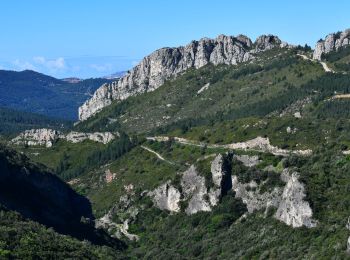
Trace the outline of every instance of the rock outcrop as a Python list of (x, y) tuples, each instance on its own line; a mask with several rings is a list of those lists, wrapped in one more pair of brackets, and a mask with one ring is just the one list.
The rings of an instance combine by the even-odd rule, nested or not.
[[(349, 255), (350, 253), (350, 237), (349, 235), (347, 242), (347, 250), (346, 250)], [(349, 217), (347, 222), (346, 227), (349, 231), (350, 229), (350, 217)]]
[(185, 171), (181, 175), (180, 187), (176, 187), (169, 181), (150, 192), (148, 194), (152, 199), (154, 203), (159, 209), (168, 210), (172, 212), (180, 212), (180, 202), (184, 202), (187, 207), (183, 210), (189, 215), (204, 211), (211, 211), (212, 207), (218, 204), (221, 196), (231, 189), (232, 185), (231, 180), (231, 170), (229, 163), (232, 159), (232, 154), (229, 153), (224, 155), (219, 154), (211, 163), (211, 175), (213, 183), (209, 188), (204, 176), (200, 175), (200, 174), (194, 165), (191, 166)]
[(287, 179), (287, 183), (284, 188), (280, 204), (275, 215), (276, 218), (290, 226), (294, 227), (298, 227), (305, 226), (310, 228), (316, 226), (317, 222), (312, 219), (312, 210), (308, 202), (304, 200), (305, 196), (306, 198), (304, 185), (298, 180), (298, 173), (292, 173), (291, 176), (287, 174), (285, 176)]
[(188, 45), (175, 48), (162, 48), (145, 57), (142, 61), (125, 75), (117, 81), (107, 84), (102, 85), (94, 94), (91, 99), (87, 100), (79, 109), (79, 120), (82, 121), (87, 119), (98, 112), (103, 108), (111, 104), (112, 100), (122, 100), (134, 95), (155, 90), (163, 84), (166, 80), (183, 72), (190, 68), (200, 68), (210, 63), (214, 65), (223, 64), (233, 65), (255, 59), (254, 54), (263, 51), (278, 47), (286, 47), (289, 45), (281, 42), (278, 37), (271, 35), (264, 35), (259, 37), (254, 44), (249, 38), (243, 35), (239, 35), (235, 37), (231, 36), (220, 35), (215, 39), (204, 38), (198, 41), (193, 41)]
[(336, 51), (342, 47), (350, 45), (350, 29), (344, 30), (346, 31), (336, 33), (332, 33), (326, 36), (325, 40), (321, 40), (316, 44), (315, 49), (313, 55), (313, 59), (321, 60), (323, 54), (326, 54), (332, 51)]
[(39, 145), (42, 146), (51, 147), (58, 139), (63, 137), (62, 133), (56, 130), (43, 128), (44, 129), (35, 129), (27, 130), (23, 132), (13, 139), (10, 141), (14, 144), (20, 145), (19, 144), (31, 146), (35, 146)]
[(270, 207), (276, 208), (277, 210), (274, 217), (279, 220), (294, 228), (304, 226), (309, 228), (314, 227), (318, 224), (316, 221), (312, 219), (312, 210), (308, 202), (304, 200), (305, 198), (305, 186), (298, 180), (299, 174), (294, 172), (295, 173), (290, 174), (288, 169), (285, 169), (281, 175), (281, 180), (286, 183), (284, 187), (274, 187), (272, 191), (261, 193), (260, 188), (256, 182), (252, 181), (248, 183), (240, 183), (237, 176), (232, 176), (232, 187), (235, 192), (235, 196), (242, 199), (242, 200), (246, 205), (249, 213), (259, 210), (265, 209), (266, 210)]
[(168, 182), (160, 186), (153, 191), (148, 194), (153, 198), (154, 205), (155, 204), (159, 209), (166, 210), (167, 210), (171, 212), (179, 212), (180, 208), (179, 204), (181, 195), (179, 191), (173, 186)]
[(90, 140), (101, 143), (106, 144), (114, 140), (117, 134), (113, 134), (109, 132), (105, 132), (101, 133), (100, 132), (90, 133), (75, 132), (71, 132), (66, 135), (56, 130), (43, 128), (44, 129), (35, 129), (27, 130), (19, 134), (18, 136), (11, 140), (11, 143), (17, 145), (40, 146), (52, 147), (52, 145), (60, 139), (63, 139), (69, 142), (76, 143), (81, 142), (85, 140)]
[(196, 168), (192, 165), (188, 170), (184, 172), (181, 182), (182, 192), (183, 190), (184, 200), (188, 200), (188, 205), (185, 211), (188, 214), (194, 214), (201, 211), (211, 211), (211, 205), (209, 200), (204, 197), (207, 195), (207, 189), (204, 177), (198, 174)]
[(81, 142), (85, 140), (89, 140), (106, 144), (114, 140), (115, 136), (115, 135), (109, 132), (99, 132), (91, 133), (73, 132), (69, 132), (65, 137), (66, 140), (73, 143), (77, 143)]
[(235, 193), (235, 197), (242, 199), (243, 203), (246, 204), (248, 212), (251, 213), (258, 210), (267, 209), (270, 207), (274, 207), (277, 208), (280, 202), (280, 198), (282, 194), (282, 190), (278, 187), (274, 188), (272, 192), (267, 192), (261, 193), (259, 189), (258, 184), (254, 181), (247, 183), (243, 183), (239, 182), (237, 176), (232, 176), (232, 188)]

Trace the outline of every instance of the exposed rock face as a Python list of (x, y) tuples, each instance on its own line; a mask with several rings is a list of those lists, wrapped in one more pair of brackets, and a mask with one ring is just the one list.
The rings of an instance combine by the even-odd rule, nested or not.
[(329, 52), (338, 50), (339, 48), (350, 45), (350, 29), (348, 29), (344, 31), (339, 33), (334, 33), (327, 35), (325, 39), (320, 41), (316, 44), (313, 56), (314, 59), (321, 60), (323, 54), (329, 53)]
[(58, 131), (50, 129), (42, 128), (44, 129), (35, 129), (27, 130), (18, 135), (16, 138), (12, 139), (12, 143), (17, 144), (21, 144), (30, 146), (43, 145), (47, 147), (51, 147), (58, 139), (62, 137), (62, 134)]
[[(346, 250), (349, 255), (350, 253), (350, 237), (349, 235), (347, 242), (347, 250)], [(348, 217), (348, 220), (346, 226), (347, 229), (350, 230), (350, 217)]]
[(181, 182), (182, 189), (184, 196), (185, 200), (188, 200), (188, 207), (184, 210), (188, 214), (194, 214), (200, 211), (210, 211), (211, 207), (210, 202), (204, 197), (207, 193), (207, 189), (205, 183), (205, 178), (197, 173), (196, 168), (192, 165), (188, 170), (184, 172)]
[(153, 201), (158, 208), (163, 210), (167, 210), (173, 212), (179, 212), (180, 210), (179, 204), (181, 195), (179, 191), (168, 182), (160, 186), (153, 191), (148, 194), (153, 198)]
[(247, 167), (251, 167), (255, 166), (261, 162), (261, 160), (259, 160), (259, 156), (253, 155), (255, 156), (243, 155), (235, 155), (234, 157), (239, 161), (243, 163), (243, 165)]
[(272, 206), (276, 208), (279, 205), (282, 192), (282, 189), (278, 188), (279, 187), (274, 188), (272, 192), (268, 192), (260, 193), (257, 183), (253, 181), (249, 183), (245, 184), (239, 182), (237, 176), (232, 176), (232, 187), (236, 194), (235, 196), (242, 199), (243, 203), (245, 203), (247, 207), (249, 213), (253, 213), (254, 211), (263, 209), (267, 209)]
[(65, 135), (58, 131), (51, 129), (42, 128), (44, 129), (35, 129), (27, 130), (23, 132), (13, 139), (12, 138), (11, 143), (18, 145), (39, 146), (43, 145), (47, 147), (51, 147), (58, 139), (64, 139), (69, 142), (76, 143), (81, 142), (88, 139), (93, 141), (102, 143), (106, 144), (115, 139), (115, 135), (109, 132), (100, 133), (100, 132), (91, 133), (71, 132)]
[(269, 50), (275, 47), (276, 46), (282, 47), (286, 47), (289, 45), (286, 43), (281, 41), (277, 36), (271, 35), (262, 35), (256, 39), (255, 45), (256, 51), (262, 51)]
[(79, 120), (82, 121), (90, 117), (99, 111), (104, 107), (110, 105), (113, 100), (122, 100), (134, 95), (155, 90), (163, 84), (169, 78), (185, 71), (190, 68), (200, 68), (210, 63), (214, 65), (223, 64), (227, 64), (234, 65), (254, 59), (254, 54), (262, 51), (271, 49), (275, 47), (285, 47), (289, 45), (281, 42), (278, 37), (270, 35), (264, 35), (259, 37), (253, 46), (251, 39), (243, 35), (238, 35), (237, 37), (220, 35), (215, 39), (204, 38), (198, 41), (193, 41), (188, 45), (175, 48), (162, 48), (145, 57), (138, 65), (117, 81), (109, 84), (105, 84), (96, 90), (92, 98), (84, 103), (79, 109)]
[(280, 203), (275, 216), (278, 219), (293, 227), (299, 227), (304, 226), (309, 227), (316, 227), (316, 222), (312, 218), (312, 210), (308, 202), (304, 200), (305, 196), (305, 189), (303, 183), (299, 182), (297, 173), (293, 173), (292, 175), (287, 177), (288, 181), (283, 191), (281, 203)]
[(98, 142), (105, 144), (109, 143), (110, 141), (114, 140), (115, 136), (111, 133), (110, 132), (106, 132), (100, 133), (102, 132), (89, 133), (73, 132), (69, 132), (65, 137), (66, 140), (70, 142), (75, 143), (81, 142), (88, 139), (93, 141)]
[(239, 182), (237, 176), (232, 176), (232, 187), (236, 194), (236, 198), (241, 198), (246, 205), (249, 213), (251, 213), (257, 210), (266, 209), (270, 207), (278, 208), (274, 217), (279, 220), (293, 227), (298, 227), (305, 226), (309, 228), (317, 226), (317, 222), (312, 219), (312, 210), (310, 207), (308, 202), (304, 200), (305, 196), (305, 189), (303, 184), (299, 182), (297, 173), (289, 174), (288, 169), (285, 169), (281, 175), (281, 179), (287, 184), (283, 187), (276, 187), (270, 192), (260, 193), (259, 187), (256, 182), (253, 181), (245, 184)]
[[(102, 228), (106, 229), (110, 233), (111, 233), (113, 237), (121, 238), (124, 236), (130, 240), (135, 240), (136, 242), (139, 238), (137, 235), (131, 234), (128, 231), (130, 221), (135, 219), (139, 212), (139, 208), (132, 205), (133, 200), (132, 198), (133, 192), (128, 192), (120, 198), (119, 202), (114, 205), (109, 211), (109, 212), (99, 219), (95, 220), (95, 228)], [(118, 220), (118, 223), (113, 222), (114, 216), (116, 216)]]
[(231, 178), (231, 169), (229, 163), (232, 158), (232, 154), (227, 154), (225, 155), (219, 155), (211, 162), (211, 170), (213, 183), (213, 187), (208, 188), (204, 177), (200, 175), (194, 165), (190, 166), (186, 171), (182, 173), (181, 181), (180, 182), (181, 188), (177, 189), (168, 182), (160, 186), (153, 191), (148, 193), (157, 207), (161, 209), (165, 209), (174, 212), (180, 212), (179, 201), (186, 201), (188, 205), (185, 210), (186, 213), (190, 215), (202, 211), (211, 211), (211, 208), (219, 202), (221, 196), (228, 191), (232, 187)]

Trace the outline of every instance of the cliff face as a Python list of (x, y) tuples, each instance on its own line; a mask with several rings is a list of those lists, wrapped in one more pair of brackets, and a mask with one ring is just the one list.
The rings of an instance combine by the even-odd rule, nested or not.
[(305, 199), (305, 189), (304, 184), (299, 181), (299, 174), (295, 172), (291, 172), (288, 168), (284, 169), (280, 176), (283, 186), (276, 186), (269, 191), (262, 192), (261, 187), (258, 183), (253, 180), (248, 183), (241, 183), (236, 175), (231, 174), (233, 154), (229, 153), (224, 155), (218, 154), (211, 163), (211, 176), (213, 185), (209, 188), (204, 177), (198, 171), (194, 165), (188, 168), (185, 172), (181, 173), (180, 187), (177, 187), (169, 181), (148, 194), (152, 199), (156, 207), (163, 210), (167, 210), (171, 212), (178, 212), (182, 210), (180, 207), (181, 202), (185, 202), (186, 208), (183, 209), (189, 216), (198, 212), (211, 211), (213, 207), (217, 205), (222, 197), (230, 190), (234, 191), (236, 199), (241, 199), (247, 208), (249, 214), (259, 210), (265, 210), (265, 215), (270, 207), (277, 209), (274, 217), (288, 225), (294, 227), (299, 227), (304, 226), (310, 228), (317, 226), (317, 221), (312, 218), (313, 214), (312, 210), (309, 204)]
[(81, 133), (83, 132), (70, 132), (66, 135), (56, 130), (45, 128), (40, 129), (33, 129), (27, 130), (21, 133), (16, 137), (11, 140), (11, 143), (17, 145), (40, 146), (52, 147), (59, 139), (63, 139), (69, 142), (76, 143), (82, 142), (85, 140), (89, 140), (106, 144), (114, 140), (118, 133), (113, 134), (109, 132)]
[(313, 56), (314, 59), (321, 60), (323, 54), (326, 54), (332, 51), (335, 51), (342, 47), (349, 45), (350, 45), (350, 29), (345, 30), (345, 31), (337, 33), (332, 33), (328, 35), (327, 35), (325, 39), (320, 41), (316, 44)]
[(111, 83), (102, 85), (94, 94), (91, 99), (85, 102), (79, 109), (79, 118), (81, 121), (85, 120), (110, 104), (114, 100), (122, 100), (134, 95), (155, 90), (163, 84), (165, 80), (177, 75), (191, 68), (199, 68), (204, 66), (209, 63), (214, 65), (223, 64), (227, 64), (234, 65), (254, 59), (255, 53), (271, 49), (275, 47), (286, 47), (289, 45), (282, 42), (278, 37), (270, 35), (264, 35), (259, 37), (254, 44), (249, 38), (243, 35), (239, 35), (235, 37), (231, 36), (220, 35), (215, 39), (204, 38), (198, 41), (193, 41), (188, 45), (175, 48), (162, 48), (145, 57), (140, 63), (119, 80)]

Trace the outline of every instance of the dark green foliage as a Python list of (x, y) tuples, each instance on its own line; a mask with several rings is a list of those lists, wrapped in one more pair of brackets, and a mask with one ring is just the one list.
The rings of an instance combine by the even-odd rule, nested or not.
[(0, 204), (20, 213), (24, 216), (45, 225), (52, 227), (57, 231), (63, 234), (67, 234), (80, 239), (86, 239), (94, 243), (101, 245), (108, 245), (115, 248), (122, 248), (123, 244), (119, 240), (111, 239), (104, 231), (95, 229), (93, 223), (94, 218), (92, 214), (91, 204), (88, 199), (78, 194), (56, 176), (46, 171), (39, 166), (31, 163), (26, 156), (19, 154), (14, 151), (1, 146), (0, 149)]
[(124, 133), (121, 133), (119, 138), (116, 139), (104, 146), (96, 150), (92, 150), (86, 157), (84, 164), (70, 164), (69, 156), (67, 154), (63, 154), (63, 156), (60, 161), (56, 170), (57, 175), (58, 175), (65, 180), (69, 180), (77, 177), (84, 173), (89, 171), (96, 167), (117, 159), (127, 152), (131, 150), (139, 141), (136, 139), (130, 140), (130, 137)]
[(5, 135), (13, 135), (18, 133), (27, 129), (40, 128), (50, 128), (63, 130), (69, 128), (72, 123), (68, 121), (60, 119), (50, 118), (42, 115), (25, 112), (7, 108), (0, 108), (0, 134)]
[(96, 246), (87, 241), (80, 241), (69, 236), (57, 234), (52, 228), (48, 228), (35, 222), (25, 219), (15, 212), (7, 210), (7, 209), (0, 205), (0, 258), (3, 259), (118, 259), (122, 258), (122, 252), (105, 246)]
[[(107, 129), (121, 129), (127, 132), (143, 132), (154, 131), (158, 128), (170, 129), (181, 128), (185, 133), (192, 125), (205, 124), (221, 121), (227, 119), (240, 118), (248, 116), (263, 116), (276, 110), (284, 108), (293, 102), (310, 94), (307, 90), (300, 88), (310, 80), (324, 73), (319, 65), (311, 62), (305, 61), (296, 56), (294, 51), (263, 53), (258, 58), (258, 62), (254, 64), (241, 64), (237, 66), (222, 65), (218, 66), (208, 65), (196, 70), (191, 69), (182, 75), (169, 80), (160, 88), (152, 92), (132, 97), (125, 101), (116, 101), (91, 118), (77, 125), (77, 129), (82, 129), (103, 131)], [(197, 93), (200, 89), (209, 83), (207, 90)]]
[(326, 54), (324, 54), (322, 55), (322, 59), (324, 59), (330, 62), (335, 62), (349, 55), (350, 55), (350, 48), (346, 46), (347, 47), (343, 47), (336, 51), (332, 51)]
[(71, 83), (48, 76), (43, 74), (28, 70), (20, 72), (0, 70), (0, 76), (1, 80), (0, 85), (0, 106), (46, 115), (51, 117), (62, 118), (70, 120), (76, 120), (78, 116), (78, 107), (99, 87), (103, 84), (111, 81), (104, 79), (91, 79), (83, 80), (77, 83)]
[(248, 167), (244, 166), (241, 162), (236, 159), (233, 160), (232, 169), (232, 175), (233, 175), (237, 176), (239, 181), (242, 183), (248, 183), (252, 181), (256, 182), (258, 185), (262, 184), (260, 187), (260, 192), (263, 193), (272, 189), (275, 187), (280, 187), (285, 185), (285, 184), (280, 178), (280, 174), (273, 171), (268, 171), (262, 170), (256, 167)]

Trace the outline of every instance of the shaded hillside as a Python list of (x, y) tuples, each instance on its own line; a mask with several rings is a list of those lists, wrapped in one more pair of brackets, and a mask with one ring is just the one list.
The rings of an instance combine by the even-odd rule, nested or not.
[(78, 108), (89, 96), (93, 92), (104, 83), (109, 82), (107, 79), (88, 79), (80, 81), (76, 83), (72, 83), (61, 80), (33, 71), (27, 70), (19, 72), (0, 70), (0, 106), (7, 107), (24, 111), (37, 113), (53, 117), (75, 120), (78, 116)]
[(0, 204), (11, 210), (17, 211), (25, 217), (54, 228), (58, 232), (71, 235), (80, 239), (87, 239), (94, 243), (102, 245), (109, 245), (116, 248), (121, 248), (123, 244), (116, 240), (112, 239), (102, 231), (95, 230), (92, 222), (94, 219), (91, 209), (90, 202), (85, 198), (74, 191), (57, 177), (37, 166), (33, 164), (24, 156), (1, 146), (0, 151)]

